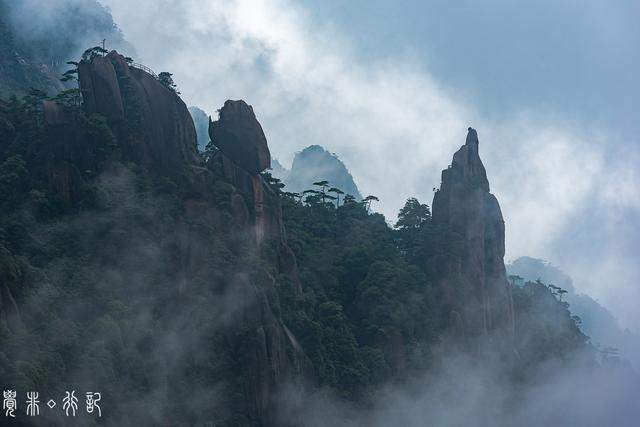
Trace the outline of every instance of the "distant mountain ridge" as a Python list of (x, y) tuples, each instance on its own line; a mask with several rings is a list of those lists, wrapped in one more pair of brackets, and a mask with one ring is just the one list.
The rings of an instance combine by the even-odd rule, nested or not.
[(188, 109), (194, 123), (196, 129), (197, 143), (198, 150), (201, 152), (205, 151), (206, 146), (210, 140), (208, 132), (209, 122), (209, 117), (207, 113), (199, 107), (195, 106), (188, 107)]
[[(625, 425), (625, 403), (640, 394), (640, 382), (623, 367), (597, 364), (596, 355), (566, 303), (541, 282), (510, 286), (504, 266), (504, 222), (498, 201), (490, 192), (476, 131), (469, 128), (465, 143), (455, 154), (430, 207), (411, 197), (403, 207), (394, 228), (365, 201), (342, 198), (342, 203), (327, 203), (322, 196), (299, 198), (290, 193), (315, 187), (312, 182), (324, 180), (361, 200), (362, 196), (346, 165), (335, 154), (316, 144), (296, 153), (290, 172), (271, 156), (266, 137), (253, 107), (242, 100), (226, 100), (216, 122), (188, 107), (172, 87), (114, 51), (81, 59), (77, 67), (80, 90), (78, 102), (65, 96), (50, 99), (41, 94), (0, 102), (0, 276), (0, 380), (16, 390), (60, 391), (69, 384), (95, 383), (106, 396), (117, 396), (102, 422), (111, 425), (233, 425), (264, 427), (314, 424), (318, 418), (309, 408), (317, 391), (346, 408), (365, 408), (365, 422), (354, 412), (334, 423), (327, 412), (318, 425), (384, 425), (416, 425), (400, 417), (376, 419), (374, 395), (385, 398), (385, 407), (406, 408), (387, 399), (384, 391), (397, 385), (418, 393), (413, 400), (423, 407), (432, 397), (452, 403), (451, 409), (421, 412), (435, 425), (529, 425), (529, 406), (537, 410), (534, 421), (552, 425), (612, 425)], [(589, 404), (577, 392), (587, 387), (556, 380), (567, 370), (584, 372), (600, 407), (614, 408), (592, 417)], [(534, 385), (534, 395), (546, 397), (521, 407), (510, 404)], [(63, 412), (44, 411), (46, 425), (63, 425)], [(608, 377), (614, 371), (632, 384), (624, 390)], [(438, 381), (440, 365), (452, 362), (455, 372)], [(198, 145), (211, 139), (211, 151), (198, 153)], [(573, 289), (572, 284), (550, 276), (549, 282)], [(548, 406), (547, 388), (537, 392), (548, 381), (554, 404)], [(97, 0), (62, 0), (92, 6)], [(269, 168), (287, 187), (262, 172)], [(202, 115), (208, 126), (203, 136)]]
[(572, 278), (557, 267), (544, 260), (523, 256), (506, 265), (507, 270), (509, 275), (516, 275), (530, 281), (540, 280), (544, 283), (558, 286), (567, 291), (565, 299), (570, 305), (571, 311), (581, 318), (581, 327), (590, 338), (592, 343), (601, 347), (613, 346), (620, 350), (622, 357), (629, 359), (636, 367), (640, 367), (640, 336), (622, 328), (613, 314), (590, 296), (579, 292), (574, 285)]
[(336, 187), (358, 199), (362, 199), (362, 196), (357, 186), (353, 177), (344, 163), (336, 154), (331, 153), (321, 146), (317, 145), (312, 145), (296, 153), (290, 171), (285, 170), (280, 163), (275, 163), (271, 165), (275, 176), (280, 178), (286, 184), (286, 190), (292, 192), (301, 192), (313, 187), (313, 182), (324, 180), (328, 180), (331, 186)]
[(66, 62), (77, 57), (88, 46), (94, 46), (104, 39), (108, 50), (116, 48), (132, 56), (134, 49), (124, 38), (119, 28), (115, 23), (109, 9), (95, 0), (75, 1), (70, 0), (50, 2), (37, 13), (30, 9), (34, 2), (0, 0), (0, 95), (25, 94), (32, 88), (54, 95), (66, 88), (60, 81), (61, 74), (70, 67)]
[(276, 178), (280, 179), (281, 181), (287, 178), (288, 175), (290, 171), (283, 166), (277, 159), (273, 158), (272, 157), (271, 165), (271, 169), (270, 173)]

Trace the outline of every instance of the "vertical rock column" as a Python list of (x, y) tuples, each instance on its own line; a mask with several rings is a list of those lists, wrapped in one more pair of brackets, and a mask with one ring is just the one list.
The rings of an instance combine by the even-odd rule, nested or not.
[(445, 300), (445, 304), (451, 311), (451, 318), (456, 320), (465, 335), (498, 334), (512, 338), (514, 331), (513, 303), (504, 265), (505, 240), (505, 228), (500, 206), (495, 196), (491, 194), (484, 166), (479, 156), (479, 141), (475, 129), (469, 128), (465, 144), (454, 154), (452, 164), (442, 172), (442, 180), (440, 188), (434, 195), (433, 205), (433, 221), (461, 238), (463, 243), (462, 258), (448, 260), (444, 270), (446, 272), (440, 283)]

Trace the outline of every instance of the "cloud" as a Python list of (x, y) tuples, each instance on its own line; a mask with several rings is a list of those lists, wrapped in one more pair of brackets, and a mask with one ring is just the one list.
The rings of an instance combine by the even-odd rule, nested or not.
[(37, 0), (18, 0), (6, 3), (10, 24), (17, 41), (28, 45), (31, 54), (50, 65), (64, 66), (64, 60), (75, 59), (88, 47), (98, 45), (104, 39), (108, 39), (111, 47), (133, 54), (133, 49), (123, 38), (107, 9), (95, 0), (48, 0), (44, 2)]
[[(228, 99), (243, 98), (252, 105), (265, 130), (273, 155), (287, 164), (294, 152), (312, 144), (319, 144), (343, 158), (363, 193), (381, 197), (380, 209), (391, 222), (405, 199), (412, 195), (430, 203), (433, 187), (438, 186), (440, 173), (464, 139), (467, 126), (472, 125), (479, 130), (482, 154), (493, 189), (500, 200), (507, 225), (507, 253), (510, 258), (526, 254), (555, 260), (577, 279), (582, 291), (591, 292), (622, 314), (625, 325), (637, 324), (638, 317), (628, 301), (620, 301), (601, 283), (591, 279), (615, 273), (620, 254), (620, 248), (639, 246), (633, 236), (620, 234), (619, 218), (640, 218), (638, 177), (626, 152), (612, 157), (614, 141), (599, 130), (558, 117), (549, 117), (538, 111), (517, 111), (499, 118), (453, 88), (443, 85), (426, 72), (418, 58), (403, 54), (361, 62), (348, 35), (316, 19), (310, 10), (288, 0), (236, 1), (165, 0), (155, 1), (104, 0), (127, 37), (141, 54), (139, 59), (158, 71), (171, 70), (186, 101), (213, 113)], [(600, 253), (585, 252), (584, 245), (572, 245), (577, 224), (598, 228), (599, 239), (607, 242)], [(621, 287), (638, 302), (640, 291), (632, 287), (640, 276), (640, 271), (631, 267)], [(593, 220), (585, 222), (585, 214)]]
[(414, 376), (413, 381), (388, 384), (373, 394), (371, 403), (364, 409), (335, 398), (328, 390), (313, 389), (310, 393), (295, 387), (284, 390), (279, 399), (281, 421), (313, 427), (336, 426), (344, 427), (369, 426), (380, 427), (398, 425), (413, 427), (428, 425), (445, 426), (512, 426), (567, 425), (598, 426), (605, 425), (628, 426), (637, 425), (639, 410), (633, 399), (640, 387), (632, 371), (618, 367), (597, 368), (580, 359), (585, 355), (577, 355), (569, 364), (551, 361), (539, 367), (535, 381), (514, 384), (505, 376), (504, 362), (490, 361), (478, 355), (470, 356), (463, 353), (449, 352), (437, 365), (426, 374)]

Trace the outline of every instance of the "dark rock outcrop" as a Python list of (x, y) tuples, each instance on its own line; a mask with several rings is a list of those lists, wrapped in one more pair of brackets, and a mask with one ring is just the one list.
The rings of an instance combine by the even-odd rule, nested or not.
[(85, 107), (87, 114), (98, 113), (107, 118), (110, 126), (118, 136), (118, 140), (126, 144), (122, 147), (124, 153), (133, 160), (146, 166), (158, 168), (167, 172), (178, 172), (186, 165), (200, 163), (196, 145), (196, 131), (187, 107), (177, 94), (160, 83), (156, 77), (144, 70), (130, 66), (122, 55), (113, 51), (104, 57), (96, 56), (90, 62), (82, 61), (78, 68), (79, 80)]
[(83, 180), (77, 165), (82, 165), (89, 168), (86, 158), (92, 148), (90, 143), (84, 145), (80, 136), (81, 132), (76, 123), (71, 112), (64, 106), (52, 101), (44, 100), (42, 104), (43, 117), (46, 139), (42, 154), (46, 161), (46, 179), (50, 188), (66, 203), (76, 200), (80, 197)]
[(271, 158), (265, 135), (254, 113), (253, 108), (242, 100), (235, 101), (227, 100), (220, 111), (219, 120), (209, 123), (209, 134), (211, 139), (221, 152), (249, 173), (256, 174), (270, 167)]
[(433, 221), (460, 237), (462, 244), (461, 258), (456, 259), (450, 258), (444, 268), (445, 273), (441, 285), (445, 300), (445, 306), (450, 308), (450, 317), (456, 320), (454, 329), (468, 336), (497, 333), (508, 337), (513, 336), (514, 320), (510, 286), (507, 280), (503, 258), (505, 251), (504, 241), (505, 235), (504, 223), (499, 204), (495, 196), (489, 192), (489, 185), (484, 167), (479, 155), (479, 143), (476, 130), (469, 128), (465, 144), (454, 154), (452, 163), (449, 168), (442, 171), (442, 180), (440, 188), (435, 194), (433, 202)]
[[(214, 175), (223, 177), (224, 181), (231, 184), (234, 190), (230, 197), (230, 207), (234, 219), (240, 228), (250, 230), (258, 248), (269, 265), (274, 266), (277, 274), (288, 278), (289, 284), (299, 294), (302, 289), (296, 259), (287, 243), (279, 195), (265, 182), (260, 172), (269, 166), (270, 156), (265, 136), (251, 108), (243, 101), (227, 101), (221, 111), (219, 121), (211, 124), (209, 130), (212, 139), (220, 149), (207, 164)], [(264, 425), (276, 425), (275, 399), (280, 388), (299, 378), (309, 378), (313, 376), (311, 364), (293, 335), (276, 315), (273, 303), (278, 304), (277, 290), (274, 278), (270, 273), (252, 283), (247, 275), (240, 274), (234, 279), (237, 286), (247, 291), (249, 300), (256, 303), (245, 312), (243, 325), (251, 331), (248, 342), (253, 344), (244, 351), (245, 386), (249, 392), (251, 412)]]
[[(188, 110), (178, 95), (158, 82), (152, 74), (129, 65), (124, 57), (113, 51), (104, 57), (96, 56), (89, 62), (81, 62), (79, 69), (80, 84), (86, 113), (104, 116), (125, 161), (132, 161), (161, 176), (179, 173), (189, 194), (177, 226), (185, 229), (177, 234), (190, 236), (192, 225), (206, 220), (210, 232), (215, 233), (220, 245), (228, 245), (230, 261), (240, 263), (240, 256), (255, 257), (255, 261), (219, 281), (220, 292), (234, 289), (239, 295), (241, 309), (225, 327), (223, 332), (228, 340), (228, 357), (233, 357), (239, 370), (230, 381), (242, 384), (242, 412), (258, 425), (270, 426), (276, 424), (275, 399), (280, 388), (300, 378), (313, 376), (311, 364), (293, 335), (285, 326), (280, 315), (278, 286), (292, 286), (295, 293), (302, 290), (295, 257), (287, 245), (279, 196), (259, 174), (270, 165), (270, 155), (265, 136), (251, 108), (243, 101), (227, 101), (220, 114), (220, 120), (211, 126), (210, 131), (217, 139), (220, 149), (205, 165), (197, 153), (195, 128)], [(49, 145), (65, 155), (51, 157), (48, 181), (65, 200), (72, 200), (80, 177), (74, 163), (82, 164), (73, 148), (77, 143), (73, 124), (66, 126), (67, 117), (63, 108), (55, 104), (45, 104), (44, 109)], [(196, 276), (207, 259), (196, 256), (207, 251), (190, 248), (190, 241), (197, 241), (196, 236), (175, 242), (176, 274), (179, 292), (187, 288), (191, 278)]]
[(286, 242), (286, 233), (282, 217), (282, 211), (279, 197), (264, 180), (260, 174), (253, 174), (240, 167), (223, 153), (219, 151), (209, 163), (209, 167), (217, 174), (223, 176), (225, 180), (232, 184), (236, 192), (231, 197), (231, 207), (237, 220), (242, 220), (241, 225), (251, 229), (258, 244), (268, 243), (276, 246), (275, 257), (272, 261), (276, 263), (280, 272), (287, 275), (297, 290), (301, 290), (301, 282), (299, 276), (296, 259), (292, 251)]

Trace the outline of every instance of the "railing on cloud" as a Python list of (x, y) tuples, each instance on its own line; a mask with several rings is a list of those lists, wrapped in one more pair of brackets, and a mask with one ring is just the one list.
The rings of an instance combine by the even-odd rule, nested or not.
[(146, 66), (145, 65), (133, 62), (132, 62), (128, 64), (130, 65), (128, 66), (133, 67), (139, 69), (149, 74), (155, 78), (158, 79), (158, 77), (153, 70)]

